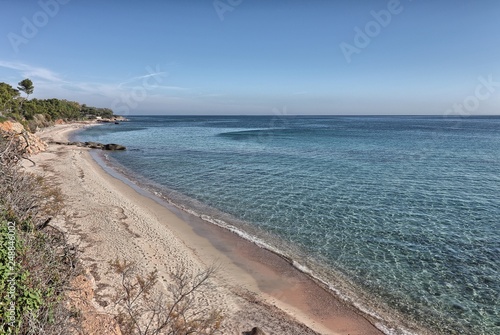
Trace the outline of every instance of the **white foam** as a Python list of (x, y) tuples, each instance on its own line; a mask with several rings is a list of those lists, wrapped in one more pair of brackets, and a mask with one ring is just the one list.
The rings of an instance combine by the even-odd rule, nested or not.
[(417, 333), (411, 332), (407, 330), (403, 329), (396, 329), (388, 327), (380, 323), (375, 323), (375, 327), (387, 335), (418, 335)]
[(419, 335), (401, 327), (396, 329), (388, 326), (383, 323), (384, 318), (380, 315), (372, 310), (361, 304), (351, 297), (345, 294), (328, 282), (318, 276), (308, 267), (291, 258), (280, 250), (267, 243), (263, 240), (256, 237), (222, 220), (214, 218), (208, 215), (200, 214), (195, 211), (184, 206), (180, 206), (172, 203), (176, 207), (181, 209), (186, 212), (200, 218), (205, 221), (230, 231), (242, 238), (253, 243), (259, 247), (272, 252), (289, 260), (292, 266), (304, 273), (323, 285), (339, 298), (350, 304), (366, 315), (379, 321), (375, 323), (376, 328), (383, 332), (386, 335)]
[(296, 260), (292, 260), (292, 265), (297, 269), (302, 272), (311, 276), (313, 276), (312, 270), (307, 267), (308, 266), (302, 265), (303, 264), (297, 262)]

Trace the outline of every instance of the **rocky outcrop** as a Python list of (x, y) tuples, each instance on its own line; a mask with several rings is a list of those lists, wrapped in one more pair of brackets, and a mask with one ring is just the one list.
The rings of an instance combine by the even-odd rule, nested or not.
[(113, 150), (111, 151), (120, 150), (126, 150), (126, 147), (121, 145), (115, 144), (105, 144), (103, 150)]
[(87, 147), (93, 149), (102, 149), (104, 148), (104, 144), (96, 142), (76, 142), (75, 146), (76, 145), (82, 147)]
[(25, 129), (23, 125), (17, 122), (5, 121), (6, 122), (0, 123), (0, 130), (6, 132), (10, 133), (14, 133), (19, 134), (26, 130)]
[(21, 152), (23, 152), (29, 155), (38, 153), (46, 150), (48, 144), (42, 140), (37, 136), (27, 131), (22, 124), (17, 122), (7, 121), (0, 124), (0, 132), (1, 136), (5, 138), (12, 139)]
[(250, 332), (246, 332), (246, 334), (251, 335), (267, 335), (258, 327), (254, 327)]
[(121, 145), (112, 143), (110, 144), (105, 144), (97, 142), (69, 142), (53, 141), (48, 143), (51, 143), (49, 144), (64, 145), (73, 145), (79, 147), (85, 147), (93, 149), (97, 149), (113, 151), (119, 151), (126, 150), (126, 147)]
[(111, 118), (97, 118), (95, 121), (98, 123), (118, 123), (124, 121), (129, 121), (129, 120), (122, 116), (115, 116)]
[[(13, 141), (20, 151), (28, 155), (35, 154), (45, 151), (47, 148), (47, 143), (34, 134), (27, 131), (21, 123), (9, 121), (0, 123), (0, 136)], [(126, 150), (126, 147), (121, 145), (112, 143), (108, 144), (105, 144), (97, 142), (60, 142), (57, 141), (53, 142), (49, 142), (50, 144), (67, 145), (74, 145), (80, 147), (88, 147), (88, 148), (114, 151), (119, 151)]]

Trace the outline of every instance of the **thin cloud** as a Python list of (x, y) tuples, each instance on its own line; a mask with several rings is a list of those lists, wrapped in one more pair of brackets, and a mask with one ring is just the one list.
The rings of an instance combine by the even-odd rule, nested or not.
[(156, 73), (152, 73), (145, 75), (137, 77), (135, 78), (137, 79), (141, 79), (157, 76), (167, 76), (168, 74), (168, 72), (158, 72)]
[(190, 88), (181, 87), (175, 86), (159, 86), (161, 85), (157, 86), (157, 88), (162, 89), (170, 90), (174, 90), (183, 91), (190, 90)]
[[(136, 93), (136, 89), (147, 90), (147, 101), (161, 101), (163, 104), (176, 101), (184, 101), (182, 96), (189, 95), (190, 88), (171, 85), (162, 85), (159, 76), (168, 76), (168, 72), (153, 70), (144, 75), (133, 77), (123, 82), (118, 81), (110, 82), (101, 82), (97, 80), (83, 81), (71, 81), (64, 78), (56, 72), (46, 68), (33, 66), (25, 63), (0, 60), (0, 68), (10, 69), (19, 72), (16, 76), (20, 76), (34, 80), (36, 88), (35, 97), (55, 97), (84, 102), (88, 104), (97, 104), (101, 106), (111, 106), (116, 99), (123, 99), (127, 101)], [(149, 86), (144, 86), (144, 81), (148, 82)]]
[(20, 71), (23, 77), (30, 78), (36, 78), (48, 81), (55, 82), (64, 82), (60, 75), (48, 69), (40, 67), (35, 67), (27, 64), (16, 62), (12, 62), (4, 61), (0, 60), (0, 67), (8, 68), (9, 69), (16, 70)]
[(138, 76), (131, 78), (121, 83), (119, 83), (118, 87), (124, 86), (125, 85), (131, 83), (148, 78), (159, 76), (168, 76), (169, 73), (167, 72), (162, 72), (164, 71), (160, 72), (150, 73), (149, 74)]
[(200, 94), (199, 97), (223, 97), (227, 95), (223, 93), (207, 93), (205, 94)]

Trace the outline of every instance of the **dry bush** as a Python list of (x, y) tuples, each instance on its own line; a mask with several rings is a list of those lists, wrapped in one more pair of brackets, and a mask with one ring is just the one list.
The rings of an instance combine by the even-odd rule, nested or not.
[(46, 186), (42, 177), (38, 177), (20, 170), (20, 162), (24, 159), (29, 159), (25, 151), (17, 146), (15, 136), (11, 135), (0, 135), (0, 209), (4, 210), (12, 217), (25, 224), (29, 221), (35, 229), (41, 229), (47, 226), (53, 216), (55, 216), (62, 209), (62, 196), (58, 189)]
[(197, 302), (197, 297), (205, 290), (209, 289), (208, 284), (216, 269), (215, 265), (205, 270), (192, 275), (185, 267), (178, 267), (171, 276), (172, 282), (168, 288), (170, 295), (166, 295), (154, 289), (157, 282), (157, 274), (155, 270), (144, 276), (139, 275), (133, 263), (116, 261), (109, 263), (112, 269), (121, 276), (121, 286), (118, 290), (114, 300), (119, 312), (118, 319), (122, 332), (126, 334), (150, 335), (154, 334), (183, 335), (193, 334), (210, 335), (219, 333), (223, 317), (219, 311), (208, 306), (203, 306)]
[[(16, 323), (15, 328), (6, 325), (0, 314), (0, 334), (4, 331), (13, 331), (17, 334), (42, 334), (51, 335), (73, 333), (79, 324), (74, 312), (69, 310), (65, 302), (64, 293), (69, 287), (70, 280), (81, 272), (75, 249), (67, 243), (65, 235), (57, 229), (48, 225), (51, 218), (62, 208), (62, 197), (59, 191), (46, 185), (42, 178), (23, 172), (20, 167), (20, 162), (24, 159), (28, 159), (25, 151), (16, 144), (15, 136), (0, 133), (0, 221), (3, 232), (8, 221), (16, 223), (16, 259), (16, 272), (11, 274), (1, 267), (0, 276), (3, 287), (5, 279), (12, 275), (16, 278)], [(6, 236), (2, 234), (2, 248)], [(1, 299), (5, 300), (4, 292), (2, 292)]]

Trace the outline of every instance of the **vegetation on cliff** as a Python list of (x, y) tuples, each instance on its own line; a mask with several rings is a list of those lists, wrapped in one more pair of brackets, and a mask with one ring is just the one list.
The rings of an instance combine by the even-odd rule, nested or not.
[[(4, 82), (0, 82), (0, 122), (4, 121), (10, 118), (22, 123), (28, 128), (33, 131), (38, 127), (43, 127), (49, 125), (56, 120), (61, 119), (68, 121), (79, 120), (94, 119), (98, 117), (106, 118), (110, 118), (114, 117), (113, 111), (108, 108), (100, 108), (89, 106), (77, 102), (54, 98), (50, 99), (28, 99), (30, 95), (34, 92), (35, 87), (30, 79), (25, 79), (18, 83), (17, 89)], [(27, 97), (21, 97), (21, 92), (25, 93)]]

